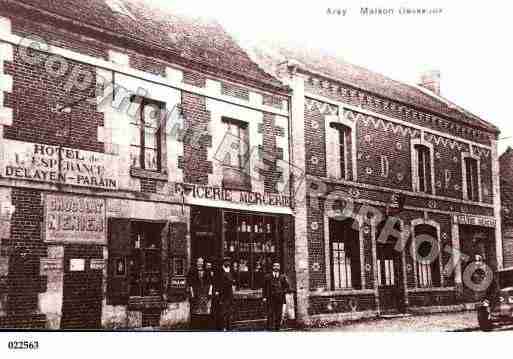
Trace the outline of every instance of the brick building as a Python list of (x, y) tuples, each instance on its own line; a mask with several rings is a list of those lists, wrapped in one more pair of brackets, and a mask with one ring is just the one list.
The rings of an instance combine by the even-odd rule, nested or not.
[[(188, 321), (189, 310), (185, 290), (185, 274), (192, 260), (201, 256), (211, 262), (228, 255), (239, 267), (235, 320), (242, 323), (263, 318), (260, 287), (263, 274), (274, 259), (281, 262), (296, 291), (296, 313), (301, 321), (359, 317), (431, 307), (448, 308), (474, 299), (474, 293), (463, 285), (468, 261), (459, 261), (450, 250), (460, 251), (471, 259), (478, 254), (494, 267), (508, 266), (508, 247), (502, 248), (496, 128), (440, 96), (438, 74), (430, 73), (422, 78), (423, 87), (406, 85), (336, 59), (282, 48), (268, 52), (261, 48), (250, 58), (216, 22), (165, 13), (133, 0), (57, 0), (52, 2), (0, 0), (0, 327), (109, 328), (174, 325)], [(397, 250), (398, 242), (409, 248), (413, 238), (424, 234), (435, 238), (442, 255), (429, 264), (413, 260), (408, 250)], [(393, 236), (379, 238), (390, 222), (378, 214), (394, 214)], [(340, 221), (340, 210), (352, 208), (350, 217)]]
[[(295, 211), (296, 273), (298, 316), (309, 321), (364, 317), (383, 313), (450, 308), (475, 299), (475, 293), (463, 284), (468, 264), (478, 255), (494, 268), (502, 266), (500, 199), (498, 175), (497, 128), (440, 96), (439, 73), (431, 72), (421, 77), (421, 86), (411, 86), (390, 79), (332, 56), (309, 50), (297, 50), (274, 44), (261, 46), (251, 50), (261, 65), (292, 88), (291, 112), (294, 170), (307, 173), (307, 179), (297, 191)], [(419, 243), (417, 258), (426, 257), (433, 248), (442, 254), (431, 261), (416, 261), (410, 253), (412, 238), (428, 235), (435, 239), (434, 243)], [(387, 225), (395, 232), (380, 238), (382, 231)], [(468, 260), (458, 260), (453, 249), (467, 256)], [(386, 222), (387, 212), (397, 219)]]
[(513, 149), (510, 147), (499, 157), (500, 167), (500, 179), (501, 191), (502, 213), (502, 235), (504, 258), (504, 269), (513, 267)]
[(258, 67), (217, 23), (168, 13), (134, 2), (115, 0), (57, 0), (52, 2), (0, 0), (0, 220), (0, 327), (102, 328), (169, 326), (188, 321), (188, 305), (185, 293), (185, 274), (191, 261), (200, 256), (212, 262), (226, 254), (239, 264), (240, 276), (236, 322), (261, 318), (259, 283), (262, 273), (273, 259), (281, 261), (289, 277), (294, 278), (294, 249), (289, 179), (289, 89)]

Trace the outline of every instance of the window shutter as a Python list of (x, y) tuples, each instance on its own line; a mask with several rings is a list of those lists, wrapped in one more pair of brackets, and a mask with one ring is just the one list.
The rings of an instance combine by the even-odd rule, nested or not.
[(107, 302), (111, 305), (123, 305), (128, 304), (129, 291), (128, 270), (128, 257), (130, 253), (131, 226), (129, 219), (109, 219), (109, 236), (108, 249), (109, 249), (108, 262)]
[(166, 222), (161, 231), (161, 239), (162, 247), (161, 251), (162, 255), (162, 262), (161, 273), (163, 293), (164, 301), (167, 297), (167, 290), (169, 283), (170, 271), (171, 265), (169, 256), (170, 250), (169, 251), (170, 235), (169, 226), (170, 226), (169, 222)]
[[(167, 287), (168, 301), (173, 302), (182, 301), (186, 299), (186, 283), (187, 257), (187, 242), (186, 238), (187, 230), (187, 224), (182, 222), (175, 222), (169, 224), (169, 258), (168, 262), (170, 266), (169, 275), (169, 281)], [(177, 264), (179, 262), (183, 264), (183, 270), (177, 273), (177, 268), (181, 266)]]

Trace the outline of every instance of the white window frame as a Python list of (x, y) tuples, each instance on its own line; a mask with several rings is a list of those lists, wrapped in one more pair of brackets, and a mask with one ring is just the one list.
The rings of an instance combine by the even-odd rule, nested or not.
[[(356, 133), (356, 123), (347, 119), (342, 115), (325, 115), (325, 126), (327, 142), (326, 151), (326, 162), (327, 177), (339, 180), (357, 181), (357, 172)], [(346, 141), (345, 150), (345, 172), (343, 177), (340, 165), (341, 161), (340, 154), (340, 130), (331, 124), (338, 124), (347, 128), (347, 130), (351, 132), (343, 137)], [(347, 143), (347, 135), (351, 136), (351, 148), (348, 148)], [(349, 168), (349, 159), (351, 159), (352, 168)], [(343, 113), (343, 109), (341, 107), (338, 112)]]
[(471, 153), (467, 152), (463, 152), (461, 156), (462, 176), (462, 182), (463, 200), (470, 200), (468, 194), (467, 171), (467, 167), (465, 161), (465, 159), (469, 158), (473, 159), (477, 161), (477, 170), (478, 202), (482, 202), (482, 194), (481, 171), (481, 162), (480, 157)]
[(430, 161), (430, 165), (431, 191), (429, 194), (435, 195), (436, 193), (434, 163), (434, 148), (433, 144), (420, 138), (421, 139), (411, 139), (411, 152), (412, 186), (414, 192), (420, 192), (420, 181), (418, 169), (419, 160), (416, 148), (418, 145), (427, 147), (429, 149)]
[[(337, 213), (331, 210), (324, 213), (324, 239), (325, 247), (326, 269), (325, 273), (326, 283), (326, 288), (335, 291), (334, 287), (332, 285), (331, 269), (333, 264), (331, 247), (330, 226), (330, 220), (337, 217)], [(363, 228), (365, 223), (363, 218), (361, 215), (357, 215), (352, 219), (358, 223), (358, 237), (360, 268), (360, 274), (361, 272), (360, 281), (362, 290), (366, 289), (366, 273), (365, 269), (364, 246), (364, 234)]]

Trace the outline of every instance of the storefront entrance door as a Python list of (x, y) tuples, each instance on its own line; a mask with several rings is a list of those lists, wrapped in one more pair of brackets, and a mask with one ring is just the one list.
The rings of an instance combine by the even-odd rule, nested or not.
[[(75, 256), (65, 258), (63, 286), (63, 303), (62, 310), (61, 329), (71, 329), (80, 330), (101, 328), (102, 294), (102, 285), (103, 271), (95, 269), (90, 263), (96, 259), (80, 257), (79, 253)], [(97, 252), (101, 253), (101, 248)]]
[(388, 244), (377, 244), (377, 266), (378, 288), (380, 303), (380, 309), (382, 314), (396, 313), (404, 310), (404, 295), (402, 281), (402, 266), (400, 252), (395, 251), (392, 244), (386, 243)]

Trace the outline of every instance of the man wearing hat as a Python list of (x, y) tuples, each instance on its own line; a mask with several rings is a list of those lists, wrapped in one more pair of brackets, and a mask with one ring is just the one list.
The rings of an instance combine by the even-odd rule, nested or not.
[(274, 261), (272, 269), (272, 272), (265, 276), (263, 290), (263, 300), (267, 307), (267, 330), (275, 330), (279, 331), (281, 327), (283, 311), (283, 307), (286, 302), (285, 296), (290, 288), (287, 278), (280, 270), (280, 263)]
[(217, 330), (231, 330), (231, 321), (233, 301), (235, 286), (235, 279), (231, 267), (231, 260), (228, 256), (223, 259), (222, 265), (216, 276), (215, 285), (215, 293), (218, 307), (217, 314)]

